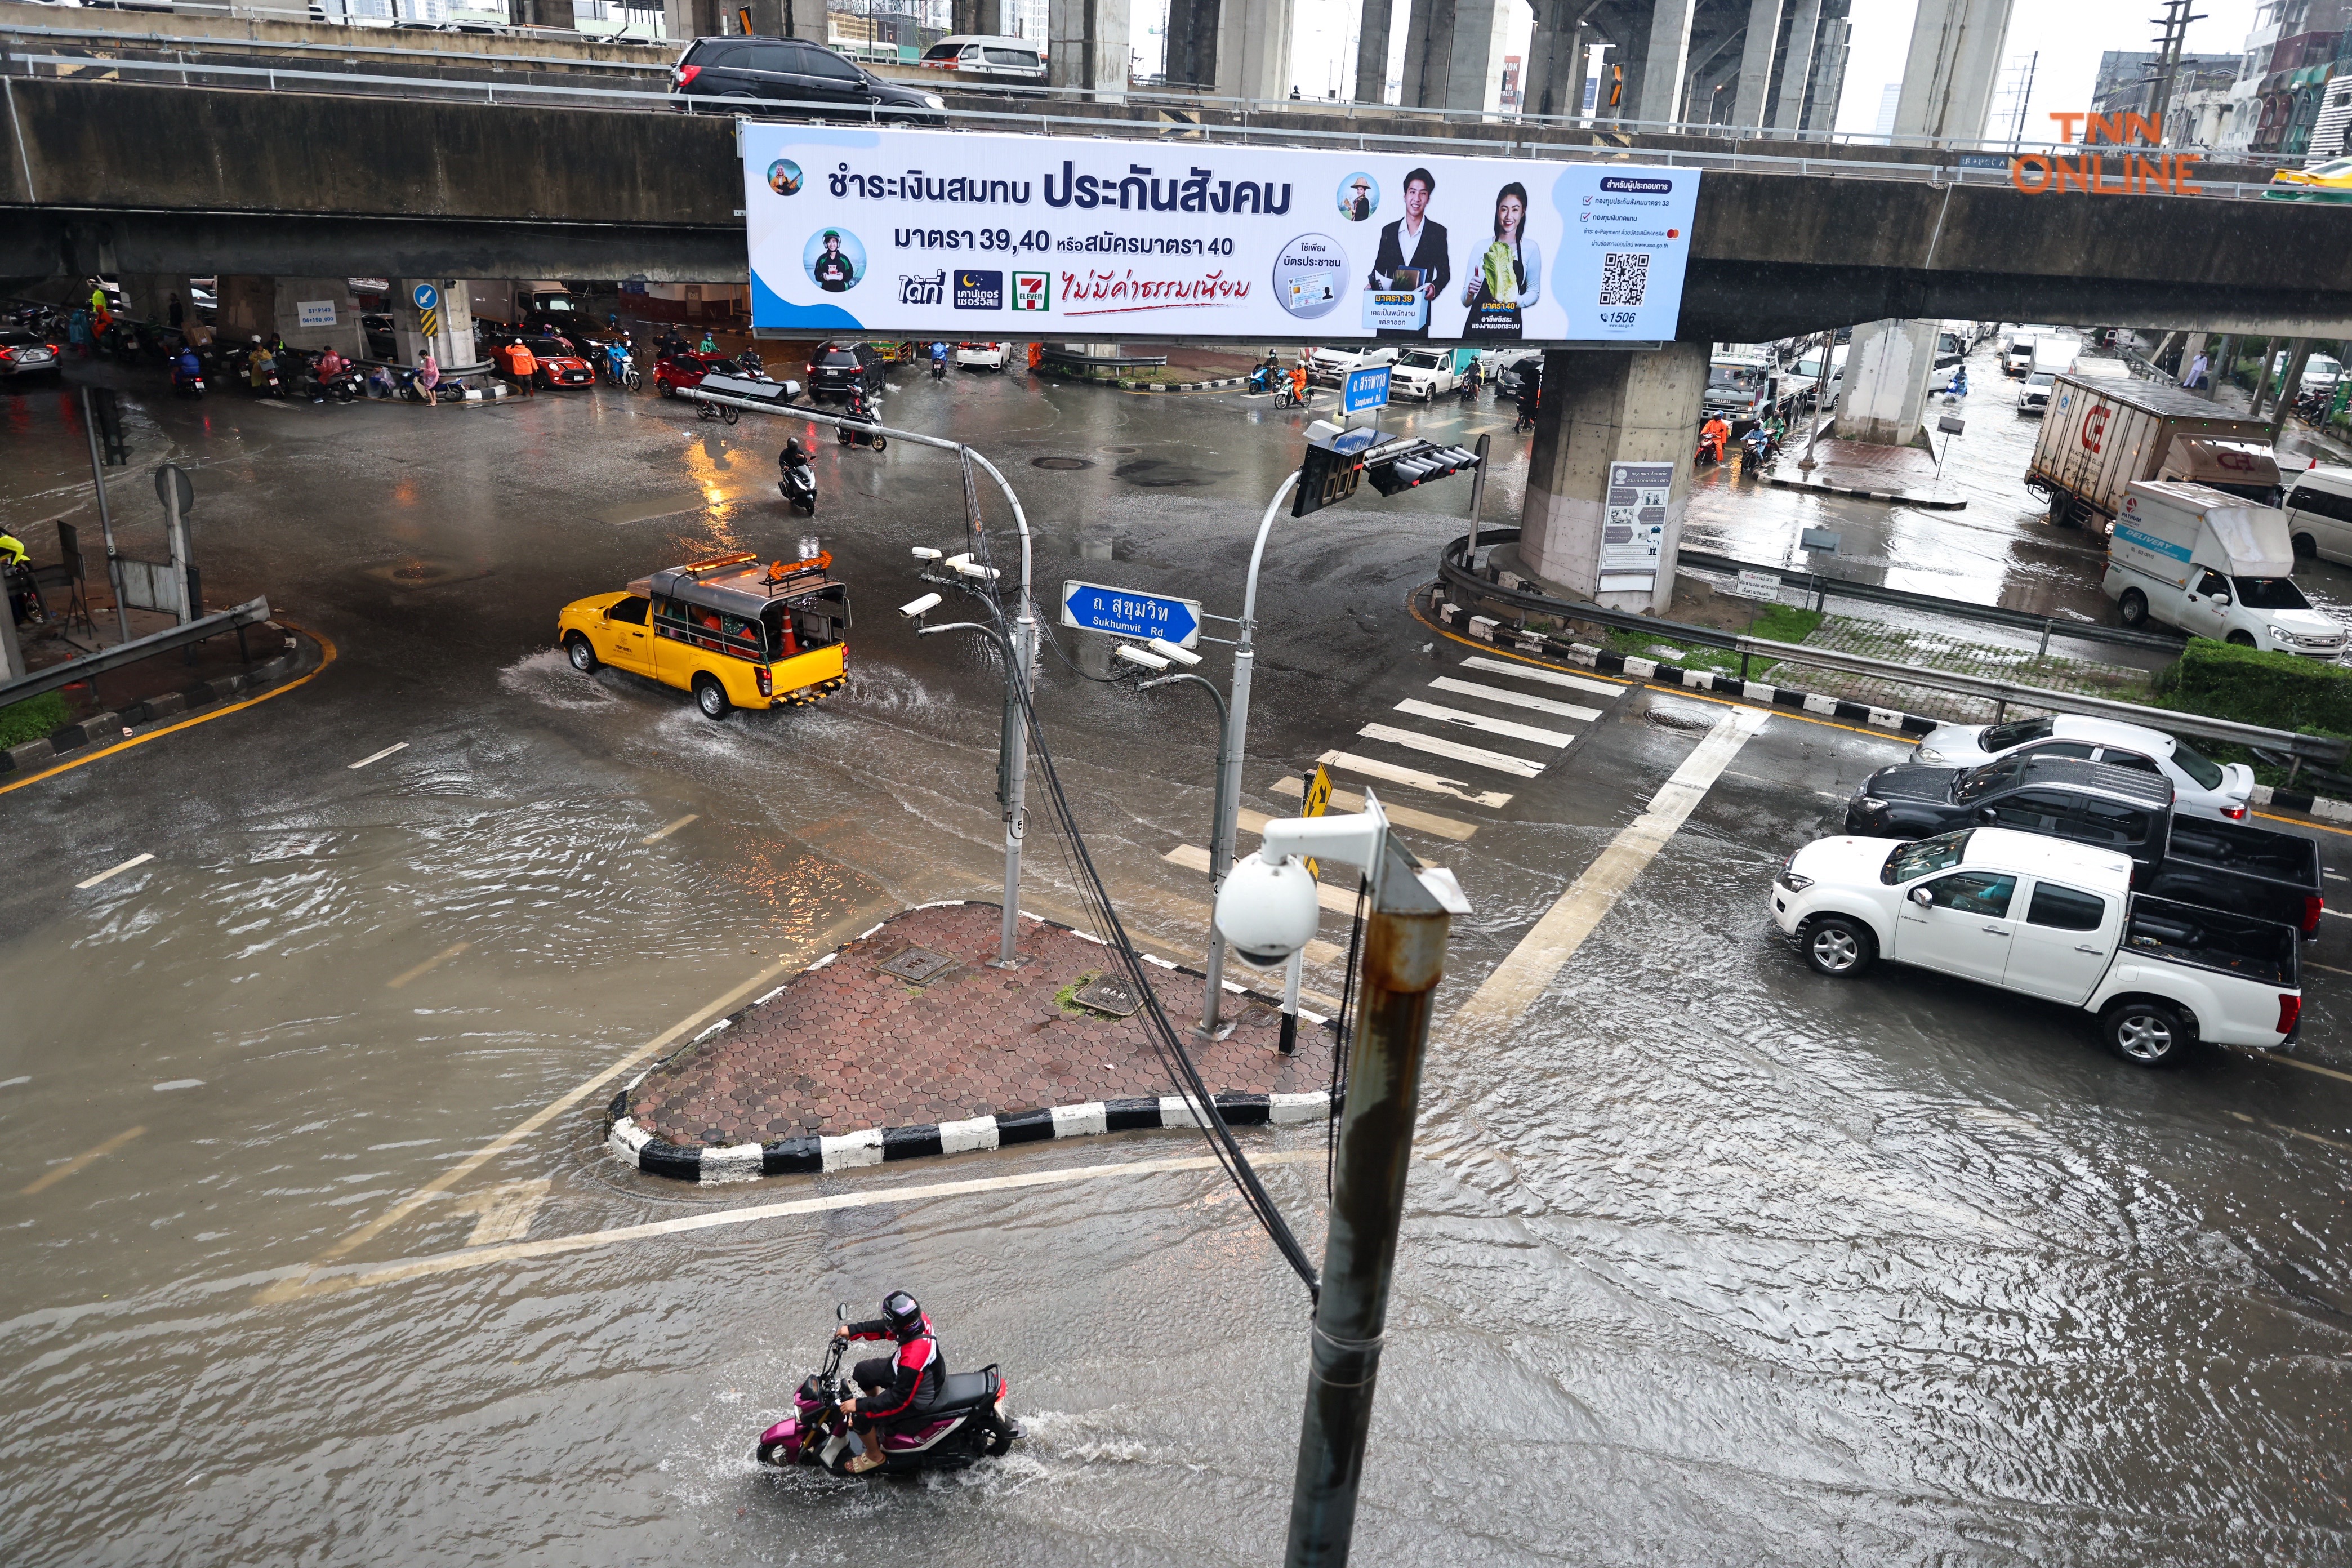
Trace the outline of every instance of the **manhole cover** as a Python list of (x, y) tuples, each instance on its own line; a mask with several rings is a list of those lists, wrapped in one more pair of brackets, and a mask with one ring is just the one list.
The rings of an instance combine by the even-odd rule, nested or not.
[(880, 971), (916, 985), (926, 984), (955, 966), (958, 962), (950, 956), (918, 946), (909, 946), (878, 965)]
[(1116, 1017), (1127, 1017), (1138, 1010), (1139, 1002), (1130, 986), (1125, 981), (1105, 975), (1087, 984), (1073, 994), (1073, 1000), (1083, 1006)]
[(1091, 460), (1076, 457), (1058, 456), (1034, 458), (1031, 466), (1042, 469), (1071, 471), (1087, 469), (1095, 466)]

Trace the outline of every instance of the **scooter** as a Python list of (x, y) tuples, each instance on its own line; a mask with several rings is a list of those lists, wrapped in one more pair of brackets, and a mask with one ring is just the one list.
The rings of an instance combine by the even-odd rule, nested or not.
[[(887, 437), (878, 432), (856, 429), (845, 423), (835, 427), (839, 444), (845, 447), (867, 446), (878, 453), (887, 447)], [(866, 426), (878, 425), (878, 399), (870, 399), (863, 394), (854, 393), (843, 418)]]
[[(967, 1468), (982, 1458), (1002, 1458), (1024, 1431), (1007, 1411), (1008, 1386), (993, 1363), (976, 1372), (948, 1374), (926, 1425), (883, 1436), (884, 1467), (865, 1474), (893, 1475)], [(862, 1440), (852, 1437), (852, 1423), (839, 1413), (839, 1401), (856, 1392), (839, 1373), (848, 1340), (833, 1338), (823, 1368), (804, 1380), (794, 1394), (794, 1413), (762, 1432), (753, 1456), (759, 1463), (782, 1468), (803, 1465), (846, 1476), (846, 1464), (862, 1450)], [(836, 1317), (845, 1321), (845, 1310), (836, 1308)]]
[(601, 360), (603, 374), (608, 382), (634, 392), (642, 386), (642, 374), (635, 363), (626, 337), (607, 345)]
[(932, 378), (937, 382), (946, 379), (947, 363), (944, 358), (934, 358), (929, 362)]
[(357, 365), (345, 362), (338, 370), (319, 380), (320, 391), (341, 404), (350, 404), (365, 395), (365, 376)]
[(195, 398), (205, 396), (206, 386), (199, 356), (192, 352), (185, 352), (174, 362), (172, 372), (172, 386), (176, 395)]
[(248, 362), (246, 373), (247, 390), (255, 395), (284, 398), (287, 395), (274, 357), (265, 355), (257, 362)]
[(1722, 459), (1723, 454), (1719, 452), (1715, 443), (1702, 436), (1698, 442), (1694, 458), (1694, 468), (1718, 464)]
[(813, 467), (806, 463), (795, 466), (780, 461), (779, 492), (793, 509), (807, 516), (814, 516), (817, 507), (817, 493)]
[(1778, 455), (1780, 447), (1768, 430), (1759, 426), (1740, 439), (1740, 478), (1758, 477), (1769, 460)]
[[(1288, 379), (1285, 378), (1276, 384), (1273, 397), (1273, 405), (1279, 410), (1300, 405), (1305, 400), (1295, 392)], [(1307, 395), (1311, 397), (1311, 387)]]

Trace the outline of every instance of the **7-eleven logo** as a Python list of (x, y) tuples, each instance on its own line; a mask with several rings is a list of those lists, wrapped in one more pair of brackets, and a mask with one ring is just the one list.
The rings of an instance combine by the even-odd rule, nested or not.
[(1013, 310), (1043, 311), (1050, 309), (1049, 274), (1041, 272), (1017, 272), (1013, 273)]

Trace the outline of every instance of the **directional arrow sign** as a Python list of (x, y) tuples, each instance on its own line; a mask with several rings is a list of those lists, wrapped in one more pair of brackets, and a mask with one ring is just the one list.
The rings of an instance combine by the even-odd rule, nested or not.
[(1157, 638), (1188, 648), (1197, 646), (1201, 624), (1200, 601), (1076, 581), (1065, 581), (1062, 591), (1062, 624), (1071, 627), (1140, 638)]

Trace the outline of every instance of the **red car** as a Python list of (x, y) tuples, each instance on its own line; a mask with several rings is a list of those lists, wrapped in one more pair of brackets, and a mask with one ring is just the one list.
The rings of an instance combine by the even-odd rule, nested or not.
[(595, 380), (594, 371), (586, 360), (579, 355), (568, 340), (543, 336), (526, 336), (517, 340), (530, 353), (537, 363), (538, 370), (534, 379), (537, 384), (551, 388), (562, 387), (592, 386)]
[(733, 360), (720, 354), (687, 351), (672, 355), (667, 355), (656, 361), (653, 377), (659, 395), (674, 397), (698, 385), (705, 375), (711, 374), (732, 374), (740, 373), (740, 368)]

